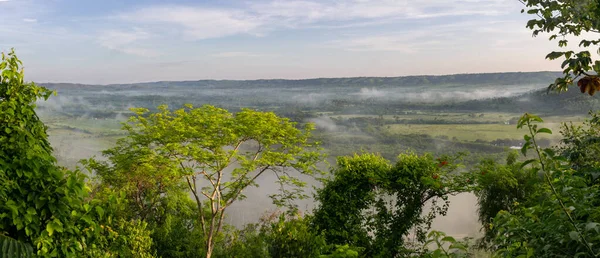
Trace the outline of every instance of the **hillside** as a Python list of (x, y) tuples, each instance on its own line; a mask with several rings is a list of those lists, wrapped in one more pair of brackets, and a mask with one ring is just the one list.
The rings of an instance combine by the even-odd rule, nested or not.
[(186, 103), (191, 103), (196, 105), (211, 104), (233, 109), (244, 107), (266, 110), (271, 110), (284, 114), (300, 111), (313, 112), (329, 111), (343, 113), (392, 114), (405, 110), (427, 110), (473, 112), (495, 111), (510, 112), (524, 112), (572, 114), (585, 114), (590, 109), (596, 109), (598, 104), (596, 98), (580, 94), (575, 89), (565, 94), (546, 94), (545, 87), (559, 75), (555, 72), (536, 72), (524, 73), (509, 73), (467, 74), (435, 76), (377, 77), (331, 78), (296, 80), (248, 80), (244, 81), (220, 80), (179, 81), (105, 85), (92, 85), (61, 83), (47, 83), (43, 85), (58, 92), (58, 96), (45, 103), (40, 103), (40, 108), (76, 116), (86, 114), (95, 117), (115, 117), (133, 107), (142, 107), (153, 108), (160, 104), (166, 104), (176, 107)]

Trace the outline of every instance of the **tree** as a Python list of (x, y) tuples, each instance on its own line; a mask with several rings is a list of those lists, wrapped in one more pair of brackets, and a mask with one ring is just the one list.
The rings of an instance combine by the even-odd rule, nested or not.
[[(319, 190), (316, 196), (321, 205), (314, 211), (313, 225), (322, 231), (328, 244), (347, 245), (366, 248), (366, 257), (396, 257), (400, 255), (406, 256), (410, 250), (404, 246), (405, 239), (414, 228), (420, 241), (425, 241), (426, 233), (435, 217), (446, 213), (449, 204), (447, 199), (448, 195), (462, 191), (468, 183), (462, 174), (451, 173), (456, 167), (447, 156), (435, 160), (432, 155), (427, 154), (420, 156), (413, 153), (398, 155), (398, 162), (392, 165), (382, 157), (372, 154), (355, 155), (354, 157), (338, 157), (337, 169), (333, 171), (333, 178), (326, 181), (323, 188)], [(427, 203), (431, 204), (430, 210), (423, 215), (424, 208)]]
[[(598, 1), (594, 0), (519, 0), (526, 6), (528, 14), (535, 14), (537, 18), (528, 21), (527, 27), (533, 31), (533, 35), (536, 36), (543, 32), (550, 33), (549, 40), (558, 40), (558, 47), (563, 48), (568, 46), (570, 36), (580, 37), (581, 36), (589, 36), (593, 37), (600, 32), (600, 5)], [(586, 92), (593, 96), (596, 91), (600, 91), (600, 60), (594, 60), (590, 51), (586, 50), (581, 51), (575, 50), (570, 50), (566, 51), (554, 51), (548, 54), (546, 58), (552, 60), (562, 58), (564, 60), (561, 66), (563, 70), (564, 76), (555, 80), (548, 88), (560, 91), (566, 91), (569, 86), (579, 79), (577, 83), (582, 93)], [(579, 39), (578, 46), (586, 48), (590, 47), (598, 48), (600, 43), (600, 39), (596, 38), (588, 39)], [(525, 12), (524, 8), (521, 12)]]
[(276, 221), (265, 221), (262, 230), (268, 245), (268, 249), (270, 257), (317, 257), (326, 250), (326, 243), (324, 237), (316, 234), (307, 222), (309, 218), (305, 217), (303, 218), (299, 216), (286, 218), (282, 213)]
[(149, 212), (156, 210), (157, 198), (168, 198), (169, 192), (165, 189), (178, 187), (183, 183), (191, 194), (196, 204), (198, 226), (203, 233), (206, 257), (211, 257), (217, 237), (223, 227), (223, 222), (227, 208), (237, 201), (245, 198), (243, 191), (249, 187), (258, 186), (257, 179), (269, 172), (275, 173), (282, 192), (271, 196), (276, 204), (295, 208), (292, 199), (305, 197), (301, 189), (306, 185), (293, 173), (313, 175), (317, 172), (316, 164), (323, 158), (317, 150), (311, 149), (317, 145), (309, 140), (314, 125), (308, 123), (303, 130), (296, 128), (296, 124), (271, 112), (261, 112), (245, 109), (235, 114), (230, 113), (226, 110), (208, 105), (197, 108), (187, 104), (181, 109), (171, 112), (166, 105), (158, 106), (158, 112), (152, 113), (142, 108), (134, 109), (136, 115), (130, 118), (129, 123), (123, 126), (129, 135), (117, 141), (117, 146), (104, 152), (111, 162), (90, 161), (90, 169), (95, 171), (107, 184), (119, 187), (126, 185), (126, 189), (131, 189), (129, 199), (136, 204), (139, 217), (146, 220)]
[(484, 235), (480, 242), (480, 247), (485, 247), (493, 238), (495, 234), (491, 225), (493, 220), (500, 211), (512, 212), (518, 207), (514, 204), (526, 205), (531, 200), (534, 195), (540, 191), (540, 186), (543, 182), (537, 174), (536, 170), (522, 168), (522, 162), (517, 162), (517, 157), (518, 153), (512, 152), (508, 154), (507, 160), (505, 165), (499, 164), (491, 159), (485, 159), (480, 162), (472, 173), (474, 181), (474, 185), (473, 190), (478, 200), (478, 218), (483, 227)]
[[(85, 191), (82, 176), (77, 173), (71, 172), (57, 166), (48, 138), (45, 125), (41, 122), (35, 111), (35, 104), (38, 99), (47, 99), (53, 92), (33, 83), (25, 83), (22, 65), (13, 50), (6, 56), (3, 52), (0, 66), (0, 177), (4, 181), (0, 190), (0, 231), (9, 237), (35, 246), (37, 254), (41, 256), (67, 256), (83, 249), (86, 243), (74, 237), (81, 232), (71, 212), (79, 209), (83, 204)], [(91, 221), (82, 228), (95, 225)]]
[(78, 171), (70, 171), (57, 165), (46, 133), (47, 129), (35, 112), (36, 101), (50, 97), (52, 92), (33, 83), (25, 83), (22, 64), (13, 51), (6, 55), (2, 53), (0, 63), (0, 186), (0, 257), (14, 257), (27, 256), (33, 253), (40, 257), (133, 257), (151, 257), (148, 251), (152, 241), (146, 237), (150, 234), (145, 228), (145, 224), (133, 221), (112, 221), (113, 213), (120, 208), (119, 199), (114, 195), (105, 202), (90, 197), (84, 182), (85, 176)]

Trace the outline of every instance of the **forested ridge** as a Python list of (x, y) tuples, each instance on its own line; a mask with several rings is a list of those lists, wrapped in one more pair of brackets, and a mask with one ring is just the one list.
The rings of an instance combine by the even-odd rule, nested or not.
[(60, 83), (39, 83), (44, 86), (53, 89), (74, 88), (105, 87), (132, 88), (145, 86), (148, 87), (158, 87), (162, 86), (177, 87), (205, 87), (209, 86), (224, 87), (244, 87), (263, 86), (280, 88), (310, 86), (319, 86), (326, 87), (330, 86), (359, 87), (384, 86), (397, 86), (448, 85), (514, 84), (545, 83), (553, 80), (562, 73), (558, 72), (540, 71), (542, 72), (515, 72), (493, 73), (469, 74), (439, 75), (406, 76), (392, 77), (366, 77), (332, 78), (296, 79), (269, 79), (247, 80), (210, 80), (145, 82), (125, 84), (92, 85), (88, 84)]
[[(426, 110), (448, 112), (474, 112), (499, 111), (519, 113), (525, 111), (541, 114), (548, 113), (585, 115), (589, 109), (597, 109), (598, 101), (594, 98), (580, 94), (573, 90), (560, 94), (548, 92), (547, 87), (558, 74), (554, 72), (536, 72), (534, 73), (501, 73), (437, 76), (382, 78), (378, 77), (366, 78), (349, 78), (294, 80), (215, 81), (160, 82), (117, 85), (96, 85), (47, 83), (41, 84), (59, 93), (60, 107), (59, 111), (76, 116), (86, 113), (95, 113), (100, 117), (114, 116), (119, 113), (128, 112), (128, 108), (132, 106), (153, 109), (160, 104), (179, 106), (188, 103), (199, 105), (208, 103), (235, 110), (241, 107), (250, 107), (261, 110), (272, 110), (282, 115), (288, 115), (290, 111), (318, 112), (327, 111), (344, 113), (395, 114), (403, 110)], [(422, 78), (427, 79), (427, 83), (419, 84)], [(41, 108), (54, 106), (41, 104)]]

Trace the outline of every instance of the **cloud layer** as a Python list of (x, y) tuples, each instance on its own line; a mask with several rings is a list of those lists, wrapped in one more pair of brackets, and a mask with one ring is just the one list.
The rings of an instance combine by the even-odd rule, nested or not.
[(514, 10), (514, 5), (510, 5), (508, 0), (427, 0), (416, 2), (384, 0), (313, 1), (289, 1), (278, 0), (272, 1), (248, 3), (242, 6), (223, 8), (179, 5), (160, 5), (143, 7), (117, 14), (118, 18), (133, 25), (143, 25), (158, 30), (168, 30), (190, 40), (197, 40), (223, 37), (241, 34), (260, 36), (278, 30), (312, 28), (358, 27), (373, 24), (388, 24), (407, 19), (431, 19), (443, 17), (474, 16), (495, 16), (509, 13)]
[(554, 43), (549, 43), (544, 39), (532, 39), (531, 34), (524, 26), (528, 16), (519, 12), (522, 7), (517, 0), (431, 0), (413, 1), (379, 0), (281, 0), (193, 2), (185, 0), (161, 1), (90, 1), (0, 0), (0, 17), (4, 17), (0, 29), (0, 49), (5, 51), (14, 46), (31, 69), (27, 69), (32, 80), (96, 83), (113, 83), (160, 80), (293, 78), (372, 76), (394, 76), (416, 74), (476, 73), (480, 72), (557, 70), (560, 65), (545, 61), (543, 56), (554, 49)]

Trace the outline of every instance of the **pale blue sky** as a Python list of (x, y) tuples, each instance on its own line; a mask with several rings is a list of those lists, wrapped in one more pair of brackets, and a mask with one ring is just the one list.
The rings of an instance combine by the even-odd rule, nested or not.
[(50, 0), (0, 0), (0, 50), (6, 51), (13, 46), (25, 64), (27, 79), (42, 82), (118, 83), (165, 80), (294, 78), (373, 76), (388, 76), (519, 71), (560, 70), (559, 63), (544, 60), (545, 55), (556, 47), (546, 36), (534, 38), (524, 24), (531, 16), (519, 13), (523, 5), (517, 0), (327, 0), (194, 1)]

